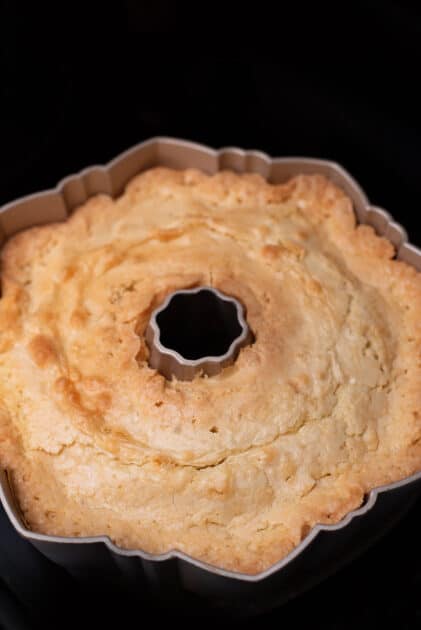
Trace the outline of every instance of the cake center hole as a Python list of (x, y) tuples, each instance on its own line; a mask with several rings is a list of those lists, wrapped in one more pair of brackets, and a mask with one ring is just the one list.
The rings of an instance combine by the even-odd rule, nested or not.
[(196, 360), (211, 356), (215, 357), (223, 355), (228, 351), (233, 341), (243, 333), (238, 317), (237, 309), (234, 302), (223, 299), (208, 289), (203, 289), (195, 293), (181, 293), (174, 295), (167, 307), (158, 314), (156, 319), (160, 332), (160, 342), (165, 348), (176, 351), (184, 358), (188, 360)]

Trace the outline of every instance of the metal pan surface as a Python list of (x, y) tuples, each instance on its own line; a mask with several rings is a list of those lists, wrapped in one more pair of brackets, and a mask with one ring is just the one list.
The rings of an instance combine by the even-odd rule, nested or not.
[[(282, 603), (329, 575), (366, 548), (406, 512), (421, 491), (421, 472), (401, 481), (372, 490), (361, 507), (350, 513), (336, 525), (317, 525), (287, 557), (257, 575), (242, 574), (211, 566), (177, 550), (156, 554), (118, 548), (107, 536), (68, 538), (44, 535), (29, 531), (23, 520), (5, 471), (0, 471), (0, 499), (14, 528), (48, 558), (82, 581), (106, 580), (135, 589), (145, 585), (160, 599), (166, 597), (172, 601), (188, 601), (191, 595), (199, 596), (215, 607), (246, 615), (260, 612)], [(258, 173), (273, 183), (280, 183), (297, 174), (318, 173), (325, 175), (346, 192), (352, 199), (358, 222), (373, 225), (377, 233), (389, 239), (395, 245), (397, 258), (405, 261), (421, 271), (421, 251), (409, 243), (405, 230), (384, 210), (371, 205), (357, 182), (340, 166), (333, 162), (308, 158), (271, 158), (262, 152), (228, 148), (217, 150), (187, 141), (157, 136), (128, 150), (104, 166), (93, 166), (62, 180), (56, 188), (31, 195), (9, 203), (0, 209), (0, 243), (20, 230), (39, 224), (65, 220), (75, 208), (97, 193), (104, 193), (116, 196), (122, 192), (127, 182), (138, 173), (155, 166), (164, 166), (180, 169), (195, 167), (209, 173), (224, 169)]]

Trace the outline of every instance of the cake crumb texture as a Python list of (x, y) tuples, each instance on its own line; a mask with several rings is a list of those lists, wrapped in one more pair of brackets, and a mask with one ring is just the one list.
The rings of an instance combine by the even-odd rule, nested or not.
[[(394, 246), (365, 225), (356, 225), (351, 200), (322, 176), (298, 176), (281, 185), (271, 185), (257, 175), (223, 172), (210, 176), (192, 169), (181, 172), (157, 167), (134, 178), (118, 200), (99, 194), (82, 206), (65, 222), (29, 229), (9, 239), (2, 251), (0, 318), (0, 464), (9, 471), (25, 519), (36, 532), (65, 536), (108, 535), (118, 546), (160, 553), (174, 548), (217, 566), (254, 575), (289, 554), (316, 523), (336, 523), (361, 504), (370, 489), (402, 478), (421, 469), (421, 273), (394, 258)], [(256, 342), (242, 349), (236, 362), (214, 377), (197, 376), (192, 382), (169, 381), (148, 366), (148, 351), (144, 334), (151, 313), (171, 291), (208, 284), (242, 301)]]

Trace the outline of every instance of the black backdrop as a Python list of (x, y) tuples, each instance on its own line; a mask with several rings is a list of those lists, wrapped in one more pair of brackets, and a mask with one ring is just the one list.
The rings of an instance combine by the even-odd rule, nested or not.
[[(26, 7), (8, 0), (0, 6), (0, 203), (54, 185), (59, 179), (90, 164), (106, 162), (122, 150), (153, 135), (171, 135), (204, 142), (216, 147), (231, 145), (261, 149), (273, 155), (303, 155), (333, 159), (344, 165), (362, 184), (372, 202), (385, 207), (406, 226), (413, 242), (421, 246), (420, 198), (421, 102), (419, 95), (421, 21), (411, 3), (369, 2), (346, 7), (297, 3), (292, 10), (281, 3), (277, 17), (262, 6), (232, 16), (208, 5), (196, 5), (193, 13), (171, 3), (120, 2), (108, 8), (61, 6), (53, 14), (37, 4)], [(241, 622), (246, 626), (311, 623), (315, 629), (375, 628), (380, 627), (421, 628), (421, 542), (421, 504), (415, 506), (397, 527), (363, 557), (302, 597), (259, 619)], [(123, 609), (139, 624), (142, 612), (119, 600), (84, 594), (14, 537), (3, 514), (0, 523), (0, 626), (16, 628), (26, 606), (26, 627), (57, 625), (59, 619), (85, 627), (88, 619), (121, 620)], [(240, 18), (246, 14), (255, 30), (244, 32)], [(236, 39), (236, 46), (228, 46), (226, 36)], [(256, 46), (257, 35), (264, 35), (264, 44)]]

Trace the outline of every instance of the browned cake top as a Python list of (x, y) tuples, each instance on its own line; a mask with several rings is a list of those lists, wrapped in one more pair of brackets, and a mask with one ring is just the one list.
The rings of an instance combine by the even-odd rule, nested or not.
[[(107, 534), (119, 545), (158, 553), (175, 548), (219, 566), (250, 573), (259, 572), (289, 553), (315, 523), (335, 523), (362, 502), (365, 493), (377, 485), (397, 480), (421, 468), (421, 275), (404, 263), (393, 260), (394, 247), (366, 226), (356, 226), (350, 199), (321, 176), (299, 176), (283, 185), (272, 186), (256, 175), (237, 175), (227, 171), (211, 177), (194, 170), (153, 169), (133, 179), (120, 199), (95, 196), (64, 223), (30, 229), (12, 238), (3, 250), (2, 295), (0, 302), (0, 462), (13, 471), (13, 480), (26, 520), (36, 532), (69, 536)], [(236, 362), (217, 375), (186, 381), (168, 380), (149, 367), (144, 333), (151, 313), (171, 291), (198, 285), (211, 285), (243, 302), (256, 342), (242, 349)]]

